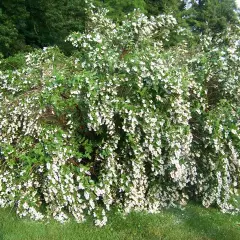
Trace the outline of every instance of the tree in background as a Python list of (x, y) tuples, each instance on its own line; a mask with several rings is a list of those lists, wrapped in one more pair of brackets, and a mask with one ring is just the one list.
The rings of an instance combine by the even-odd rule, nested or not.
[(67, 1), (47, 0), (4, 0), (0, 2), (0, 52), (6, 57), (25, 50), (27, 46), (31, 46), (35, 48), (41, 48), (47, 46), (57, 45), (67, 52), (69, 44), (64, 43), (65, 38), (73, 31), (84, 31), (85, 10), (84, 12), (85, 5), (84, 1), (71, 0)]
[(209, 30), (215, 33), (223, 31), (226, 27), (228, 23), (235, 23), (237, 19), (237, 15), (236, 10), (237, 8), (235, 0), (201, 0), (197, 1), (191, 0), (191, 7), (187, 10), (183, 12), (185, 16), (187, 22), (193, 31), (200, 32), (205, 32)]
[(85, 2), (83, 1), (72, 0), (68, 1), (44, 0), (27, 0), (27, 8), (30, 15), (28, 27), (28, 31), (26, 35), (26, 42), (30, 45), (41, 47), (54, 45), (58, 45), (60, 48), (65, 49), (66, 45), (64, 42), (65, 38), (73, 31), (84, 31), (84, 26), (85, 12), (84, 10), (85, 6)]
[[(32, 48), (41, 48), (56, 45), (67, 54), (71, 53), (72, 47), (64, 41), (68, 35), (75, 31), (83, 32), (85, 28), (86, 13), (85, 10), (86, 1), (72, 0), (2, 0), (0, 3), (0, 52), (5, 58), (20, 52), (28, 51)], [(234, 0), (203, 0), (197, 1), (191, 0), (187, 1), (171, 0), (91, 0), (94, 5), (109, 9), (108, 16), (116, 22), (120, 23), (124, 19), (125, 15), (131, 12), (135, 9), (139, 9), (149, 16), (163, 14), (171, 14), (177, 19), (178, 25), (196, 33), (209, 31), (216, 32), (220, 32), (224, 30), (228, 23), (233, 23), (237, 20), (236, 5)], [(182, 40), (178, 36), (173, 35), (169, 38), (169, 42), (166, 47), (174, 45)], [(198, 41), (196, 38), (193, 43)]]
[(122, 20), (126, 14), (130, 13), (131, 12), (135, 9), (139, 9), (143, 12), (147, 12), (146, 10), (147, 6), (147, 2), (144, 0), (123, 0), (125, 1), (119, 0), (95, 0), (96, 5), (101, 5), (109, 10), (109, 16), (116, 21)]
[(26, 8), (26, 0), (14, 0), (16, 1), (8, 0), (2, 0), (0, 3), (0, 52), (6, 57), (10, 55), (14, 54), (19, 51), (24, 51), (26, 46), (25, 42), (25, 38), (28, 18), (29, 18), (29, 13)]
[(147, 10), (149, 14), (153, 15), (157, 15), (160, 13), (170, 13), (176, 15), (180, 14), (179, 13), (179, 11), (181, 11), (184, 9), (185, 3), (184, 1), (174, 0), (145, 0), (145, 1), (147, 5)]

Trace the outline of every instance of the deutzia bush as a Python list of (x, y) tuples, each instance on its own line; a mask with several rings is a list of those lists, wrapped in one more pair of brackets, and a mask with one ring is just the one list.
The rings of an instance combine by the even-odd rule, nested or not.
[(90, 7), (88, 20), (86, 33), (74, 33), (67, 39), (77, 48), (73, 57), (66, 57), (56, 48), (49, 48), (26, 55), (26, 63), (18, 70), (0, 72), (0, 139), (1, 143), (0, 196), (0, 207), (15, 206), (20, 216), (28, 216), (37, 220), (52, 217), (61, 222), (67, 221), (71, 215), (79, 222), (84, 221), (87, 215), (93, 216), (96, 225), (103, 226), (107, 221), (106, 214), (113, 206), (126, 213), (132, 211), (146, 210), (150, 212), (157, 212), (165, 207), (181, 204), (191, 198), (198, 198), (206, 207), (216, 203), (223, 211), (239, 212), (232, 197), (239, 189), (240, 114), (239, 93), (239, 50), (238, 33), (236, 29), (229, 29), (229, 39), (224, 35), (210, 39), (210, 36), (203, 37), (198, 49), (188, 49), (187, 43), (167, 49), (163, 47), (168, 40), (169, 34), (180, 32), (175, 19), (170, 14), (149, 18), (137, 11), (127, 16), (121, 24), (116, 24), (106, 17), (107, 11)]
[[(239, 106), (240, 94), (239, 68), (240, 64), (240, 55), (239, 28), (230, 28), (226, 31), (218, 36), (204, 36), (199, 48), (194, 52), (195, 56), (189, 60), (190, 72), (194, 81), (191, 87), (191, 105), (192, 118), (190, 121), (193, 137), (192, 148), (192, 156), (195, 160), (198, 172), (197, 177), (197, 184), (194, 190), (195, 194), (202, 200), (203, 205), (207, 207), (214, 203), (221, 207), (222, 211), (239, 211), (239, 203), (235, 203), (231, 196), (238, 193), (239, 185), (239, 179), (240, 161), (239, 156), (240, 150), (239, 146), (240, 128), (240, 110)], [(237, 209), (234, 206), (238, 204)]]

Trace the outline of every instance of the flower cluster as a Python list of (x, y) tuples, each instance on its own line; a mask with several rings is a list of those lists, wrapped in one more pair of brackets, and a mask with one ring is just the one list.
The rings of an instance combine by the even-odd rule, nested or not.
[(18, 214), (38, 220), (52, 217), (61, 222), (66, 222), (71, 215), (79, 222), (85, 221), (87, 215), (93, 216), (96, 225), (103, 226), (107, 221), (106, 213), (114, 206), (124, 212), (146, 210), (150, 212), (157, 212), (165, 207), (183, 204), (190, 198), (199, 198), (206, 207), (216, 203), (223, 211), (238, 212), (240, 207), (235, 206), (232, 198), (239, 188), (240, 110), (239, 73), (238, 69), (240, 65), (238, 34), (235, 29), (227, 29), (229, 33), (221, 36), (203, 36), (201, 44), (192, 50), (186, 43), (167, 49), (163, 47), (171, 32), (178, 33), (176, 20), (170, 15), (149, 18), (136, 10), (119, 25), (108, 19), (106, 10), (97, 10), (92, 7), (89, 11), (88, 29), (83, 33), (74, 33), (67, 38), (77, 50), (73, 57), (66, 57), (56, 48), (48, 48), (28, 54), (26, 58), (26, 67), (17, 70), (0, 72), (0, 207), (16, 206)]

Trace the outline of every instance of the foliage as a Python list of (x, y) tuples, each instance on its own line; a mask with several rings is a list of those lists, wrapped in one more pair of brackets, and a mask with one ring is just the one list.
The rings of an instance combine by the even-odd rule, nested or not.
[(108, 15), (109, 16), (115, 21), (122, 21), (126, 14), (127, 14), (131, 12), (135, 9), (139, 9), (143, 12), (146, 12), (146, 4), (144, 0), (123, 0), (125, 1), (119, 0), (95, 0), (93, 1), (96, 6), (100, 6), (108, 9), (109, 10)]
[(11, 56), (7, 58), (4, 58), (0, 59), (0, 68), (2, 71), (9, 70), (15, 70), (21, 68), (26, 65), (25, 56), (27, 54), (21, 53), (17, 54), (13, 55), (15, 56)]
[(207, 0), (203, 0), (197, 1), (191, 0), (193, 6), (187, 10), (183, 12), (185, 16), (187, 23), (192, 27), (193, 31), (200, 32), (205, 32), (210, 30), (211, 32), (218, 33), (224, 31), (227, 27), (229, 23), (237, 23), (236, 2), (235, 0), (210, 0), (212, 1)]
[(30, 46), (36, 48), (42, 48), (48, 46), (57, 45), (67, 53), (71, 50), (69, 46), (64, 41), (67, 36), (73, 31), (84, 31), (85, 11), (84, 12), (85, 5), (85, 1), (80, 1), (72, 0), (68, 1), (44, 0), (2, 0), (0, 3), (0, 24), (1, 22), (0, 31), (0, 52), (6, 57), (7, 57), (16, 53), (31, 50)]
[[(86, 6), (85, 1), (73, 0), (64, 1), (50, 0), (2, 0), (0, 3), (0, 52), (4, 57), (8, 57), (20, 52), (28, 52), (35, 48), (40, 48), (57, 45), (64, 53), (70, 55), (73, 49), (71, 44), (64, 42), (65, 38), (74, 31), (84, 32), (86, 26), (85, 24), (87, 17), (85, 10)], [(192, 40), (192, 44), (198, 44), (198, 38), (199, 32), (220, 32), (224, 31), (229, 23), (236, 23), (237, 16), (236, 9), (236, 5), (234, 0), (214, 0), (210, 1), (204, 0), (200, 1), (186, 0), (160, 0), (90, 0), (94, 5), (109, 9), (108, 16), (116, 22), (121, 22), (127, 14), (132, 12), (135, 9), (140, 9), (144, 14), (156, 16), (160, 14), (172, 14), (177, 20), (179, 26), (189, 29), (197, 35)], [(166, 47), (175, 45), (183, 39), (173, 33), (169, 38), (169, 41)], [(192, 2), (191, 6), (188, 2)]]
[(146, 210), (150, 212), (157, 212), (166, 207), (185, 203), (190, 198), (197, 198), (207, 207), (216, 203), (223, 211), (234, 212), (240, 211), (232, 197), (239, 189), (239, 146), (240, 142), (239, 107), (239, 35), (238, 28), (229, 28), (221, 35), (212, 37), (208, 35), (203, 36), (198, 48), (194, 49), (189, 48), (186, 42), (167, 50), (163, 47), (173, 32), (180, 34), (175, 18), (171, 15), (162, 15), (149, 18), (138, 11), (128, 14), (119, 25), (107, 17), (107, 9), (96, 9), (92, 6), (88, 11), (89, 19), (86, 23), (86, 31), (82, 33), (75, 32), (67, 38), (77, 50), (74, 56), (66, 57), (56, 48), (47, 48), (26, 55), (26, 65), (17, 70), (0, 71), (0, 138), (1, 144), (0, 207), (16, 206), (19, 216), (29, 216), (34, 219), (42, 219), (51, 216), (62, 222), (66, 221), (71, 214), (78, 222), (84, 221), (87, 215), (93, 216), (96, 225), (101, 226), (107, 222), (106, 212), (114, 207), (123, 212)]
[(62, 49), (69, 53), (69, 46), (64, 43), (65, 38), (73, 31), (83, 31), (85, 22), (85, 1), (71, 0), (67, 1), (45, 0), (30, 0), (25, 3), (30, 14), (28, 22), (28, 27), (29, 31), (25, 34), (26, 42), (31, 45), (43, 48), (43, 47), (57, 45)]

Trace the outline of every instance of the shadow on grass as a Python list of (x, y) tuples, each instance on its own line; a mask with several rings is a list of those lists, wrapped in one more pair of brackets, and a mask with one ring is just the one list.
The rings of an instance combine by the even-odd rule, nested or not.
[(218, 209), (211, 208), (207, 209), (199, 205), (191, 204), (184, 210), (179, 210), (175, 209), (171, 212), (180, 219), (186, 228), (195, 232), (199, 239), (210, 240), (240, 240), (240, 226), (238, 225), (240, 220), (240, 215), (235, 215), (225, 214), (221, 213)]
[(215, 209), (205, 209), (199, 205), (191, 204), (185, 210), (175, 209), (165, 210), (158, 214), (134, 213), (130, 213), (124, 220), (121, 215), (115, 212), (110, 213), (108, 224), (102, 228), (95, 227), (91, 221), (81, 224), (72, 221), (63, 225), (53, 221), (49, 225), (41, 222), (36, 222), (26, 219), (19, 219), (14, 212), (9, 212), (9, 209), (0, 209), (0, 240), (240, 240), (240, 226), (237, 224), (240, 220), (240, 216), (232, 216), (227, 214), (223, 214)]

